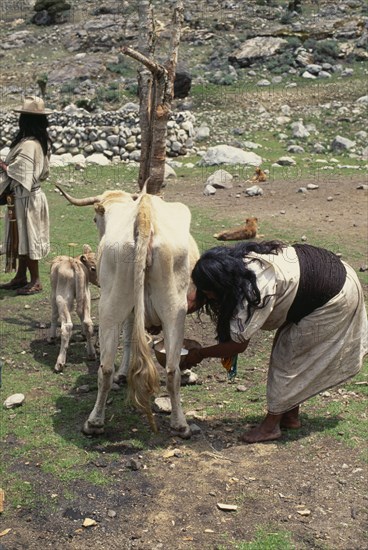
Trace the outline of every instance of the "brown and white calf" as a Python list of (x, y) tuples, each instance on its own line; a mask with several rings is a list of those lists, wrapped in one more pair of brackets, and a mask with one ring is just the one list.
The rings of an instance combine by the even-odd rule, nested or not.
[(87, 341), (87, 355), (89, 359), (96, 359), (96, 354), (93, 342), (93, 336), (94, 330), (90, 312), (91, 306), (91, 299), (89, 285), (91, 283), (97, 286), (96, 255), (87, 244), (83, 246), (83, 254), (75, 257), (63, 256), (57, 256), (52, 262), (50, 274), (51, 290), (52, 317), (48, 341), (51, 343), (55, 342), (58, 319), (61, 324), (61, 346), (54, 369), (55, 372), (62, 372), (66, 362), (66, 356), (73, 327), (72, 314), (76, 302), (76, 311), (82, 323), (82, 331)]

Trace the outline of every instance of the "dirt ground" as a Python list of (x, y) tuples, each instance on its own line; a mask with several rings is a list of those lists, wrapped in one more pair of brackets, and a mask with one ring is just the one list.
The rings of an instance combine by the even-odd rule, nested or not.
[[(12, 528), (0, 541), (0, 550), (12, 550), (48, 548), (81, 550), (90, 549), (123, 550), (132, 548), (141, 550), (226, 549), (234, 548), (233, 541), (249, 541), (254, 538), (255, 526), (261, 525), (274, 531), (290, 531), (297, 549), (362, 550), (368, 547), (366, 535), (367, 481), (367, 465), (362, 459), (362, 449), (353, 449), (331, 437), (321, 437), (310, 423), (300, 436), (276, 442), (253, 445), (240, 444), (237, 438), (247, 424), (227, 417), (225, 423), (220, 412), (218, 418), (193, 418), (202, 431), (187, 442), (170, 436), (168, 416), (159, 415), (160, 433), (152, 438), (149, 450), (139, 453), (127, 443), (116, 438), (112, 420), (107, 427), (107, 434), (111, 439), (111, 451), (121, 451), (120, 458), (111, 464), (102, 454), (99, 462), (89, 464), (88, 468), (105, 468), (114, 480), (113, 486), (97, 486), (83, 482), (74, 483), (73, 500), (61, 498), (63, 486), (53, 477), (42, 473), (30, 456), (28, 465), (21, 462), (17, 465), (19, 476), (26, 469), (40, 493), (56, 495), (54, 509), (29, 510), (22, 508), (8, 514), (6, 522), (0, 517), (1, 529)], [(168, 185), (164, 193), (167, 200), (180, 200), (192, 207), (208, 203), (208, 214), (214, 221), (213, 233), (220, 228), (216, 222), (224, 216), (224, 211), (237, 222), (253, 214), (260, 218), (262, 232), (267, 239), (276, 238), (293, 228), (296, 242), (303, 236), (313, 245), (313, 235), (320, 233), (326, 240), (349, 249), (349, 243), (367, 242), (367, 191), (357, 189), (358, 184), (367, 183), (357, 179), (349, 180), (319, 181), (319, 188), (304, 194), (296, 192), (309, 181), (284, 181), (265, 184), (263, 197), (247, 198), (242, 193), (242, 187), (218, 191), (214, 197), (204, 197), (198, 184), (185, 179)], [(198, 373), (218, 402), (225, 379), (209, 375), (210, 369)], [(237, 512), (219, 510), (218, 503), (237, 504)], [(82, 521), (87, 515), (98, 523), (90, 528), (81, 527)], [(209, 324), (202, 333), (209, 343), (214, 332)], [(367, 261), (355, 256), (351, 262), (357, 270)], [(188, 320), (188, 335), (195, 334), (197, 327), (194, 320)], [(266, 229), (271, 226), (279, 233), (270, 235)], [(7, 440), (8, 447), (19, 442)], [(4, 304), (5, 308), (14, 307), (9, 302)]]
[[(349, 246), (349, 242), (356, 243), (362, 240), (368, 243), (368, 226), (367, 222), (368, 202), (367, 190), (357, 188), (368, 183), (368, 174), (364, 173), (358, 177), (344, 177), (338, 176), (284, 179), (279, 181), (271, 180), (260, 185), (264, 192), (263, 196), (247, 197), (243, 191), (251, 185), (240, 178), (233, 180), (234, 188), (218, 190), (214, 196), (204, 197), (200, 192), (198, 182), (177, 184), (170, 183), (164, 191), (164, 197), (168, 200), (179, 200), (191, 206), (208, 205), (209, 217), (213, 219), (213, 234), (224, 228), (217, 221), (225, 216), (234, 219), (235, 227), (248, 217), (255, 216), (259, 219), (259, 232), (267, 239), (283, 239), (286, 232), (290, 241), (297, 242), (306, 237), (306, 241), (313, 245), (315, 239), (325, 239), (335, 245), (334, 252), (338, 252), (338, 243)], [(318, 185), (318, 189), (310, 190), (305, 193), (297, 192), (301, 188), (306, 188), (308, 184)], [(215, 246), (218, 242), (214, 240), (209, 246)], [(271, 226), (273, 231), (266, 231)], [(292, 231), (292, 236), (288, 235)]]

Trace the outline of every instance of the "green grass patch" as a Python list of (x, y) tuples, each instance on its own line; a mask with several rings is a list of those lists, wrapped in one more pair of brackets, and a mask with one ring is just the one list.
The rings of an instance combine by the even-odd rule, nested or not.
[[(102, 460), (109, 467), (127, 454), (146, 450), (152, 446), (152, 435), (145, 418), (127, 405), (125, 388), (110, 394), (111, 400), (106, 409), (106, 433), (97, 439), (83, 436), (80, 429), (93, 407), (97, 390), (96, 365), (92, 369), (85, 357), (85, 344), (78, 336), (80, 321), (74, 317), (76, 335), (71, 342), (64, 374), (58, 377), (53, 371), (59, 344), (50, 347), (46, 341), (50, 317), (49, 294), (49, 271), (51, 259), (58, 254), (79, 255), (85, 242), (96, 249), (98, 241), (97, 232), (93, 222), (94, 212), (93, 207), (79, 208), (70, 205), (53, 189), (56, 182), (64, 185), (69, 192), (78, 197), (100, 194), (107, 189), (137, 190), (138, 169), (122, 164), (117, 166), (89, 168), (78, 174), (74, 169), (54, 169), (48, 182), (43, 185), (50, 205), (52, 250), (49, 259), (40, 263), (44, 292), (42, 296), (18, 297), (2, 294), (2, 319), (0, 324), (1, 358), (4, 363), (0, 396), (2, 400), (13, 393), (24, 393), (27, 399), (21, 408), (13, 410), (0, 409), (1, 435), (1, 451), (6, 453), (1, 473), (4, 487), (10, 494), (11, 506), (39, 506), (39, 496), (30, 476), (24, 470), (17, 476), (18, 467), (31, 460), (40, 473), (63, 484), (65, 495), (71, 492), (76, 481), (103, 486), (114, 482), (109, 470), (94, 466)], [(273, 333), (263, 333), (253, 340), (247, 352), (239, 359), (239, 373), (235, 383), (229, 383), (219, 361), (212, 360), (198, 370), (203, 385), (182, 388), (184, 410), (195, 410), (209, 422), (216, 421), (235, 426), (241, 430), (244, 423), (259, 422), (264, 413), (268, 362)], [(367, 386), (356, 384), (367, 380), (368, 366), (366, 362), (363, 372), (343, 387), (343, 395), (334, 389), (329, 397), (317, 396), (302, 406), (303, 429), (300, 433), (288, 432), (283, 443), (288, 445), (300, 438), (332, 437), (350, 447), (363, 448), (367, 435), (366, 410)], [(193, 233), (202, 251), (218, 243), (213, 238), (214, 216), (218, 226), (234, 224), (234, 213), (208, 209), (207, 202), (191, 206)], [(361, 260), (365, 251), (364, 238), (355, 242), (341, 242), (312, 231), (313, 243), (340, 252), (348, 259)], [(192, 168), (185, 167), (190, 162), (197, 162), (199, 157), (188, 157), (177, 171), (178, 177), (186, 178), (189, 185), (201, 189), (205, 180), (217, 167), (205, 169), (196, 165)], [(291, 243), (294, 239), (293, 227), (287, 227), (277, 237)], [(276, 228), (271, 219), (264, 222), (264, 233), (273, 234)], [(92, 301), (92, 314), (97, 319), (97, 299)], [(89, 393), (80, 393), (79, 388), (87, 383), (90, 387)], [(238, 392), (235, 387), (240, 384), (247, 386), (247, 392)], [(262, 534), (267, 544), (278, 543), (268, 539), (270, 533)], [(1, 273), (1, 281), (9, 280), (9, 275)], [(92, 288), (92, 297), (97, 298), (99, 293)], [(237, 167), (225, 167), (236, 174)], [(0, 218), (0, 232), (4, 222)]]
[(275, 527), (274, 531), (269, 527), (265, 528), (261, 527), (258, 528), (252, 541), (248, 542), (233, 543), (231, 547), (222, 545), (218, 546), (219, 550), (229, 550), (229, 548), (233, 548), (235, 550), (296, 550), (297, 546), (293, 542), (291, 533), (286, 531), (281, 531)]

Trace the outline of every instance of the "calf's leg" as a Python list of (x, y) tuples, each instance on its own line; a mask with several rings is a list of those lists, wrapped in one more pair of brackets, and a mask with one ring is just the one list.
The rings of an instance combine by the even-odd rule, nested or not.
[(61, 325), (61, 344), (58, 357), (54, 367), (54, 371), (59, 373), (63, 371), (66, 361), (66, 356), (72, 332), (73, 326), (72, 322), (65, 322), (63, 321)]
[(87, 356), (89, 360), (96, 360), (96, 353), (93, 342), (94, 334), (94, 330), (90, 312), (90, 305), (91, 301), (90, 292), (89, 288), (87, 288), (84, 299), (83, 303), (77, 304), (77, 313), (81, 321), (82, 327), (82, 331), (86, 338)]

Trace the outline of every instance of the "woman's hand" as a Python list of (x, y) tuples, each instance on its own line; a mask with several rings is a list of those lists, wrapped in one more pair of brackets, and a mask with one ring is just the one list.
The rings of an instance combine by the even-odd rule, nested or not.
[(229, 341), (217, 344), (213, 346), (198, 348), (196, 348), (189, 350), (188, 354), (181, 364), (183, 365), (182, 369), (190, 368), (196, 365), (206, 358), (218, 358), (231, 357), (238, 354), (244, 352), (248, 345), (249, 340), (242, 343), (237, 343), (233, 341), (229, 340)]
[(201, 353), (201, 348), (194, 348), (189, 350), (188, 349), (188, 354), (182, 364), (184, 366), (180, 367), (184, 370), (192, 367), (200, 363), (203, 359), (203, 357)]

